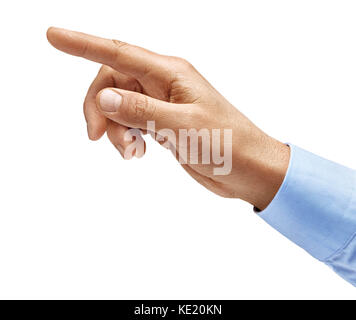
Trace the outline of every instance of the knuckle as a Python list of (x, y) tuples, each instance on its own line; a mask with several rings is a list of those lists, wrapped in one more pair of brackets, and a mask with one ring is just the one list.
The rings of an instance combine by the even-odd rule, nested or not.
[(110, 41), (112, 41), (116, 50), (113, 51), (115, 51), (113, 56), (113, 60), (112, 63), (114, 66), (117, 65), (120, 60), (122, 56), (123, 51), (128, 49), (131, 46), (125, 42), (113, 39)]
[(99, 74), (107, 74), (111, 72), (112, 70), (109, 66), (103, 65), (102, 65), (99, 71)]
[(112, 43), (113, 42), (115, 47), (119, 50), (121, 50), (127, 48), (129, 46), (128, 43), (118, 40), (112, 39)]
[(84, 44), (83, 48), (82, 46), (82, 51), (80, 55), (83, 57), (86, 57), (87, 55), (87, 54), (89, 47), (89, 43), (87, 40)]
[(146, 114), (147, 104), (148, 106), (147, 99), (145, 98), (139, 98), (133, 106), (132, 110), (133, 120), (140, 121), (144, 119)]
[(190, 70), (194, 69), (193, 65), (190, 62), (183, 58), (177, 57), (176, 58), (175, 57), (176, 61), (176, 62), (182, 70)]
[(125, 115), (124, 115), (130, 123), (134, 123), (135, 124), (140, 123), (143, 121), (148, 120), (152, 118), (154, 113), (155, 113), (155, 108), (154, 104), (150, 103), (149, 102), (147, 97), (143, 95), (143, 96), (140, 97), (135, 99), (130, 99), (132, 100), (128, 102), (128, 105), (126, 109)]

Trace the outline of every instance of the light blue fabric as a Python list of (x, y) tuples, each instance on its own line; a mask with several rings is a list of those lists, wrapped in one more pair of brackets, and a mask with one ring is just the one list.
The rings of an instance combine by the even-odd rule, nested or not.
[(340, 276), (356, 286), (356, 171), (320, 157), (290, 144), (291, 152), (290, 163), (284, 180), (279, 190), (267, 208), (259, 213), (260, 217), (285, 236), (304, 249), (316, 258), (324, 262), (337, 272)]

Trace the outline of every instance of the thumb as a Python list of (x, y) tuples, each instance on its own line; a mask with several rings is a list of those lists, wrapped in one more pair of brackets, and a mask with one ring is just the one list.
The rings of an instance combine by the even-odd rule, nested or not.
[(179, 115), (185, 107), (185, 105), (179, 105), (156, 99), (150, 97), (136, 92), (113, 88), (106, 88), (99, 92), (97, 96), (97, 105), (100, 111), (108, 118), (120, 124), (133, 128), (147, 129), (147, 121), (154, 121), (156, 129), (170, 128), (172, 129), (179, 128), (179, 123), (182, 123)]

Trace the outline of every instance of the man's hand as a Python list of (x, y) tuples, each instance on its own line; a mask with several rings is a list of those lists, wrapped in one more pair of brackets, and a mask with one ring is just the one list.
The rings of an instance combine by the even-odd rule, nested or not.
[[(180, 130), (202, 129), (209, 133), (216, 129), (231, 129), (232, 137), (231, 172), (226, 175), (214, 175), (214, 163), (183, 163), (183, 168), (197, 181), (216, 194), (226, 197), (240, 198), (263, 210), (273, 198), (283, 180), (289, 162), (289, 148), (264, 133), (234, 107), (210, 85), (191, 64), (181, 58), (159, 55), (148, 50), (115, 40), (104, 39), (81, 33), (51, 27), (47, 33), (48, 40), (56, 48), (67, 53), (100, 63), (102, 67), (90, 87), (84, 102), (84, 112), (87, 123), (89, 139), (97, 140), (106, 132), (110, 140), (123, 156), (129, 157), (134, 153), (126, 151), (132, 141), (126, 141), (130, 128), (153, 131), (147, 124), (154, 122), (154, 131), (159, 134), (168, 130), (179, 136)], [(182, 148), (167, 135), (161, 142), (175, 151), (178, 159), (182, 157)], [(211, 155), (211, 150), (203, 150), (215, 142), (211, 133), (209, 144), (204, 145), (200, 138), (197, 157), (202, 160), (203, 154), (207, 152)], [(224, 137), (218, 140), (223, 151)], [(140, 156), (145, 152), (136, 150), (136, 155)], [(143, 141), (141, 135), (136, 134), (135, 138)]]

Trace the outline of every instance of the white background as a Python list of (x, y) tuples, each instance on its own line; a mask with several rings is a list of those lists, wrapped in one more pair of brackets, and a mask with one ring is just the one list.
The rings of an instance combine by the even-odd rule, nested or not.
[(276, 232), (253, 213), (251, 206), (239, 200), (219, 198), (193, 181), (166, 150), (149, 140), (146, 156), (140, 160), (124, 161), (104, 136), (98, 143), (87, 140), (82, 104), (87, 88), (99, 68), (96, 64), (58, 52), (48, 44), (45, 35), (47, 27), (53, 25), (126, 41), (165, 54), (181, 56), (187, 59), (230, 101), (266, 132), (282, 141), (291, 142), (325, 157), (355, 168), (356, 48), (356, 1), (162, 1), (53, 1), (7, 1), (0, 5), (0, 76), (1, 104), (0, 127), (0, 298), (97, 298), (120, 299), (147, 298), (245, 299), (250, 298), (356, 298), (356, 290), (332, 271)]

